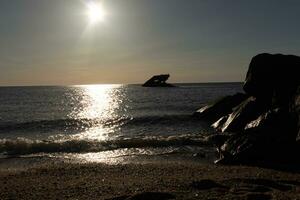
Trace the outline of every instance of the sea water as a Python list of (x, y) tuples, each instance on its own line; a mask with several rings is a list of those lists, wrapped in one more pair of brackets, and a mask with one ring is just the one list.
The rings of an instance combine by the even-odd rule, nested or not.
[(205, 143), (203, 138), (213, 132), (209, 125), (204, 121), (195, 118), (191, 115), (199, 108), (207, 103), (223, 96), (233, 94), (242, 91), (242, 83), (204, 83), (202, 84), (178, 84), (174, 87), (166, 88), (146, 88), (139, 85), (95, 85), (61, 86), (17, 87), (0, 87), (0, 164), (11, 158), (19, 160), (33, 157), (69, 160), (84, 162), (105, 162), (105, 163), (148, 160), (154, 160), (159, 158), (168, 159), (174, 158), (178, 159), (192, 158), (196, 155), (202, 155), (201, 158), (207, 157), (211, 158), (214, 153), (214, 148)]

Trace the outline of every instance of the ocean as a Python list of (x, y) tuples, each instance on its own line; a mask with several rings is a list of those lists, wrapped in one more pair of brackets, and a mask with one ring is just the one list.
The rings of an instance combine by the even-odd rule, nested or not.
[(61, 160), (71, 162), (98, 162), (110, 164), (132, 162), (143, 162), (161, 160), (181, 160), (190, 159), (202, 162), (211, 162), (215, 155), (215, 148), (207, 143), (204, 138), (213, 132), (209, 124), (191, 116), (195, 111), (205, 104), (223, 96), (233, 94), (242, 91), (242, 83), (204, 83), (200, 84), (178, 84), (173, 88), (145, 88), (138, 85), (95, 85), (61, 86), (15, 87), (0, 87), (0, 166), (35, 160), (52, 161)]

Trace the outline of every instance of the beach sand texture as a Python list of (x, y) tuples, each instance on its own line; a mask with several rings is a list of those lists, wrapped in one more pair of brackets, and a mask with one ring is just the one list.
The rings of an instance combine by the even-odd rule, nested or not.
[(116, 200), (127, 199), (294, 199), (292, 200), (300, 199), (300, 175), (299, 171), (283, 170), (244, 166), (220, 166), (204, 164), (175, 163), (169, 163), (164, 163), (133, 164), (119, 165), (91, 164), (65, 164), (44, 166), (21, 171), (6, 171), (2, 169), (0, 173), (0, 199), (100, 199), (112, 199)]

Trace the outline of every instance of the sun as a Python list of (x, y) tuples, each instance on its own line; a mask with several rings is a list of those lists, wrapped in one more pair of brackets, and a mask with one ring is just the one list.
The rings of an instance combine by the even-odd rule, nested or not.
[(98, 2), (90, 2), (86, 5), (87, 7), (87, 16), (91, 24), (96, 24), (102, 21), (104, 21), (105, 17), (105, 11), (102, 5)]

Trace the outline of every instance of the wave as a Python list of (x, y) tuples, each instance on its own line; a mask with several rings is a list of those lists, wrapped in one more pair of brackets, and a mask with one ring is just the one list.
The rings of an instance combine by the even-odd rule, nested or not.
[[(47, 129), (51, 130), (52, 129), (59, 130), (63, 130), (74, 129), (74, 130), (90, 128), (94, 126), (98, 125), (102, 123), (101, 120), (93, 119), (73, 119), (69, 118), (67, 119), (63, 119), (47, 120), (33, 121), (21, 123), (16, 123), (4, 124), (0, 125), (0, 132), (6, 133), (5, 132), (22, 130), (23, 131), (28, 131), (43, 130)], [(107, 124), (112, 123), (112, 119), (111, 121), (107, 121)]]
[(70, 119), (72, 118), (63, 119), (47, 120), (33, 121), (21, 123), (16, 123), (4, 124), (0, 125), (0, 133), (4, 133), (16, 131), (20, 131), (24, 132), (28, 131), (53, 130), (60, 130), (64, 131), (68, 130), (70, 131), (75, 130), (79, 131), (94, 127), (100, 126), (107, 127), (117, 126), (122, 127), (129, 126), (152, 125), (159, 125), (163, 124), (163, 125), (183, 123), (189, 123), (200, 122), (194, 118), (190, 115), (165, 115), (163, 116), (154, 116), (132, 117), (122, 117), (111, 119)]
[(53, 141), (39, 140), (31, 140), (27, 139), (19, 138), (15, 140), (8, 139), (4, 139), (0, 140), (0, 153), (7, 155), (21, 155), (41, 153), (78, 153), (99, 152), (103, 151), (120, 149), (129, 148), (159, 148), (175, 146), (173, 147), (187, 146), (208, 146), (212, 144), (204, 138), (200, 137), (196, 135), (183, 135), (181, 136), (157, 137), (145, 137), (126, 139), (121, 139), (100, 141), (80, 140)]

